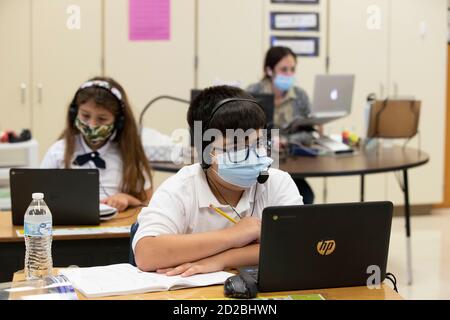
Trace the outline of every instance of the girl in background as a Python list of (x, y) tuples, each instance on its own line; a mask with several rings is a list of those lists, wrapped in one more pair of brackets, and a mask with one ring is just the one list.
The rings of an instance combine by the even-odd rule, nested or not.
[(41, 164), (41, 168), (95, 168), (99, 169), (100, 185), (100, 198), (101, 202), (122, 211), (131, 206), (138, 206), (147, 204), (152, 194), (152, 175), (150, 165), (145, 155), (138, 133), (137, 127), (125, 92), (121, 85), (111, 78), (95, 77), (82, 84), (75, 94), (67, 113), (66, 127), (57, 142), (53, 144), (47, 152)]

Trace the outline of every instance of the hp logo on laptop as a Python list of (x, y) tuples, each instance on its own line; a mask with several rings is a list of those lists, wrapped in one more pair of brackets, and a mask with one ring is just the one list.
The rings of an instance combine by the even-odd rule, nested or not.
[(335, 250), (336, 246), (336, 244), (334, 240), (323, 240), (317, 243), (317, 250), (319, 254), (324, 256), (332, 254)]

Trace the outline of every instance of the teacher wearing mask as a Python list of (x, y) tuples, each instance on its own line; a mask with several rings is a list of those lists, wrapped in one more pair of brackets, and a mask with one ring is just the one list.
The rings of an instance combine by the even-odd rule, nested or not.
[[(264, 76), (262, 80), (257, 83), (251, 85), (247, 88), (247, 92), (259, 94), (261, 93), (274, 94), (275, 104), (274, 118), (273, 122), (275, 127), (281, 129), (287, 129), (294, 118), (301, 117), (307, 117), (310, 112), (310, 101), (306, 92), (301, 88), (295, 85), (296, 80), (295, 76), (297, 63), (297, 57), (289, 47), (275, 46), (269, 49), (266, 54), (264, 64)], [(303, 198), (304, 204), (310, 204), (314, 202), (314, 195), (313, 191), (305, 179), (294, 179), (295, 182)]]

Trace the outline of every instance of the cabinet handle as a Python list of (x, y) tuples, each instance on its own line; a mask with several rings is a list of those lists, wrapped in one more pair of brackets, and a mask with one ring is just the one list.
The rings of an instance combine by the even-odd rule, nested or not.
[(26, 100), (26, 89), (27, 87), (25, 83), (21, 83), (20, 85), (21, 99), (21, 104), (25, 104)]
[(42, 103), (43, 97), (43, 87), (42, 83), (40, 83), (37, 85), (38, 93), (38, 103)]
[(393, 84), (394, 97), (397, 97), (398, 95), (398, 84), (399, 83), (395, 82)]
[(379, 99), (382, 99), (380, 100), (384, 99), (384, 87), (383, 83), (380, 83), (379, 86), (380, 91), (379, 94), (380, 94)]

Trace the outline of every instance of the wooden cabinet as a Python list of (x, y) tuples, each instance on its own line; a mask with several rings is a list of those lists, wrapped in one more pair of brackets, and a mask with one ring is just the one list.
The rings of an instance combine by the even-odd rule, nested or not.
[(232, 82), (238, 82), (244, 87), (261, 79), (263, 74), (264, 42), (268, 42), (269, 38), (264, 38), (263, 27), (264, 1), (220, 0), (198, 0), (198, 89), (214, 85), (217, 81)]
[[(194, 88), (195, 36), (195, 0), (171, 0), (171, 11), (170, 40), (150, 41), (129, 41), (128, 32), (128, 0), (115, 0), (113, 1), (105, 1), (104, 15), (105, 23), (104, 33), (105, 49), (104, 55), (105, 61), (105, 74), (114, 78), (122, 84), (128, 95), (136, 118), (148, 102), (159, 95), (170, 95), (190, 100), (190, 90)], [(152, 105), (145, 115), (144, 124), (169, 135), (177, 128), (187, 128), (186, 114), (188, 105), (168, 100), (161, 100)]]
[[(330, 1), (330, 14), (329, 21), (330, 25), (329, 44), (330, 64), (329, 73), (334, 74), (355, 74), (355, 83), (351, 115), (338, 121), (334, 121), (326, 125), (324, 129), (325, 133), (332, 132), (337, 133), (346, 128), (359, 133), (363, 131), (364, 108), (368, 94), (373, 93), (384, 97), (387, 93), (388, 67), (389, 27), (388, 23), (389, 5), (389, 0), (341, 0), (337, 1)], [(359, 201), (360, 177), (348, 177), (344, 178), (327, 178), (328, 196), (327, 202)], [(385, 191), (386, 177), (382, 174), (366, 176), (365, 200), (387, 200)], [(351, 14), (348, 12), (351, 7)]]
[[(430, 155), (431, 162), (425, 166), (410, 171), (411, 200), (413, 204), (424, 203), (438, 203), (442, 202), (443, 181), (444, 137), (445, 91), (446, 37), (446, 11), (447, 4), (445, 0), (428, 1), (424, 0), (340, 0), (330, 2), (330, 73), (354, 73), (356, 77), (351, 116), (331, 123), (324, 130), (338, 132), (347, 127), (363, 134), (364, 126), (364, 107), (367, 95), (374, 92), (382, 100), (388, 96), (413, 96), (422, 102), (420, 125), (422, 149)], [(403, 195), (393, 174), (368, 176), (367, 183), (366, 200), (390, 200), (398, 204), (403, 203)], [(338, 179), (329, 179), (329, 201), (358, 200), (357, 195), (354, 191), (359, 185), (358, 178), (348, 178), (348, 180)], [(413, 147), (418, 145), (417, 138), (408, 144)], [(394, 144), (401, 144), (405, 141), (393, 141)]]
[[(0, 109), (0, 128), (19, 130), (26, 127), (31, 129), (35, 139), (39, 142), (39, 151), (41, 158), (50, 145), (57, 140), (65, 124), (65, 118), (71, 98), (81, 83), (90, 77), (101, 74), (101, 1), (83, 0), (40, 0), (36, 1), (20, 0), (1, 0), (0, 5), (0, 40), (3, 44), (0, 53), (0, 98), (2, 102)], [(80, 10), (81, 25), (79, 29), (68, 28), (67, 21), (70, 17), (69, 6), (77, 6)]]
[[(32, 12), (32, 47), (33, 57), (32, 61), (33, 119), (33, 132), (40, 145), (40, 153), (42, 157), (52, 143), (56, 141), (63, 130), (69, 105), (80, 84), (92, 77), (101, 74), (101, 0), (81, 0), (40, 0), (33, 1)], [(67, 12), (67, 8), (74, 5), (80, 7), (80, 29), (69, 29), (66, 24), (70, 16)]]
[[(411, 189), (411, 198), (414, 203), (441, 203), (443, 199), (444, 177), (446, 93), (447, 31), (447, 0), (391, 0), (391, 8), (392, 16), (391, 21), (389, 93), (395, 96), (413, 95), (417, 99), (422, 101), (419, 129), (422, 149), (430, 155), (430, 164), (410, 171)], [(396, 200), (401, 197), (401, 193), (396, 183), (394, 175), (389, 175), (387, 187), (387, 193)], [(418, 146), (418, 139), (416, 138), (408, 144), (414, 146)]]
[(0, 50), (0, 131), (10, 129), (18, 131), (22, 129), (31, 127), (31, 94), (30, 90), (31, 82), (31, 38), (30, 34), (31, 24), (31, 0), (2, 0), (0, 3), (0, 39), (1, 43)]
[[(196, 0), (171, 0), (171, 9), (170, 40), (150, 41), (129, 41), (128, 30), (129, 17), (128, 12), (128, 0), (104, 1), (104, 74), (114, 78), (121, 83), (128, 95), (136, 120), (148, 102), (161, 95), (169, 95), (190, 100), (190, 90), (195, 87), (195, 38)], [(184, 137), (189, 134), (186, 118), (188, 105), (170, 100), (159, 100), (148, 109), (143, 120), (144, 125), (155, 129), (170, 136), (176, 129), (181, 128), (183, 132), (177, 132)], [(156, 187), (170, 175), (162, 172), (155, 172), (153, 182)]]

